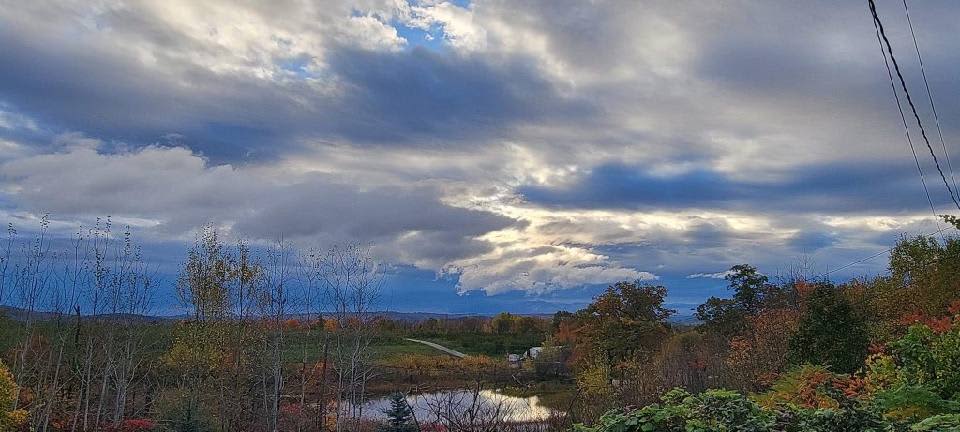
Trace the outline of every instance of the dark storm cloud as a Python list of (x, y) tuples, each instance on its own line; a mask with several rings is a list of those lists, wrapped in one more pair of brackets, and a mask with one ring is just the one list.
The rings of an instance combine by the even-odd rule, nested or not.
[[(519, 188), (519, 192), (531, 203), (566, 208), (597, 209), (722, 209), (740, 211), (831, 213), (922, 212), (929, 208), (915, 168), (905, 160), (902, 164), (888, 163), (866, 163), (858, 164), (836, 163), (791, 168), (777, 179), (750, 180), (738, 178), (712, 170), (696, 170), (679, 175), (661, 176), (651, 174), (642, 167), (611, 165), (598, 167), (571, 185), (559, 187), (527, 186)], [(938, 177), (928, 177), (928, 184), (941, 207), (949, 201), (946, 190)]]

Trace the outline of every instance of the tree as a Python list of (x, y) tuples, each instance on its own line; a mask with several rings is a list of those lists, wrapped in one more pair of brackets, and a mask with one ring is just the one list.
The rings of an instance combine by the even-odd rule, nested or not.
[(705, 329), (710, 332), (725, 336), (731, 336), (739, 333), (745, 328), (746, 322), (746, 314), (736, 301), (729, 299), (724, 299), (716, 297), (711, 297), (704, 303), (698, 306), (695, 314), (696, 318), (702, 322)]
[(747, 331), (730, 339), (728, 343), (727, 352), (724, 362), (728, 385), (743, 391), (756, 391), (764, 388), (786, 368), (787, 362), (786, 356), (791, 338), (798, 326), (799, 314), (795, 309), (782, 308), (780, 309), (768, 309), (748, 319)]
[[(214, 226), (206, 226), (199, 233), (178, 276), (176, 287), (179, 300), (191, 313), (191, 319), (177, 323), (173, 332), (174, 339), (171, 348), (164, 358), (165, 362), (180, 372), (180, 386), (186, 391), (187, 397), (182, 427), (195, 429), (207, 420), (207, 415), (216, 414), (221, 427), (228, 428), (234, 426), (237, 419), (231, 417), (244, 415), (244, 410), (234, 408), (241, 403), (228, 389), (236, 390), (240, 387), (227, 382), (232, 379), (241, 379), (237, 373), (230, 373), (229, 367), (237, 365), (237, 361), (231, 361), (230, 345), (236, 341), (234, 328), (243, 326), (244, 322), (234, 323), (232, 319), (235, 313), (234, 306), (243, 309), (245, 300), (231, 294), (231, 288), (236, 287), (242, 291), (252, 285), (241, 272), (250, 272), (249, 263), (238, 265), (237, 259), (222, 242)], [(205, 400), (212, 394), (218, 395), (215, 401)], [(249, 284), (245, 287), (235, 283), (244, 280)]]
[(383, 279), (383, 273), (380, 263), (373, 257), (368, 248), (357, 245), (334, 246), (325, 253), (312, 252), (303, 258), (302, 266), (307, 270), (307, 297), (315, 299), (335, 329), (331, 334), (330, 347), (336, 382), (337, 406), (335, 411), (337, 431), (350, 430), (360, 421), (367, 392), (367, 383), (378, 371), (372, 361), (373, 352), (371, 346), (376, 328), (377, 315), (375, 311), (380, 298)]
[(414, 414), (404, 394), (396, 393), (389, 397), (390, 407), (382, 411), (387, 417), (387, 424), (379, 428), (379, 432), (417, 432), (419, 429), (415, 423)]
[(792, 364), (802, 364), (806, 363), (825, 365), (835, 372), (848, 373), (857, 370), (862, 364), (867, 355), (868, 335), (864, 320), (839, 289), (828, 283), (818, 283), (805, 302), (805, 311), (800, 321), (797, 332), (789, 342), (788, 357)]
[(494, 333), (500, 335), (508, 334), (512, 333), (517, 325), (518, 317), (506, 312), (502, 312), (495, 316), (491, 321), (491, 327)]
[(932, 237), (919, 236), (911, 238), (901, 238), (891, 252), (889, 268), (894, 285), (890, 287), (896, 295), (894, 307), (901, 311), (936, 316), (944, 313), (951, 302), (958, 297), (960, 290), (960, 260), (955, 259), (960, 255), (960, 238), (948, 237), (942, 244)]
[(585, 338), (586, 348), (602, 356), (607, 365), (612, 365), (620, 360), (637, 357), (644, 358), (655, 352), (660, 343), (669, 330), (667, 319), (675, 312), (662, 306), (666, 295), (666, 287), (643, 285), (638, 281), (630, 282), (623, 281), (610, 286), (589, 305), (577, 313), (576, 318), (581, 327), (578, 333)]
[(742, 264), (731, 267), (724, 279), (728, 282), (728, 288), (733, 291), (732, 299), (724, 299), (712, 297), (698, 307), (696, 313), (696, 318), (703, 322), (707, 330), (725, 336), (735, 335), (745, 330), (747, 324), (746, 319), (760, 311), (767, 296), (776, 288), (768, 282), (768, 277), (758, 272), (756, 268), (747, 264)]
[(756, 268), (748, 264), (741, 264), (733, 266), (725, 277), (728, 282), (729, 287), (734, 290), (733, 300), (745, 311), (749, 314), (756, 313), (760, 308), (767, 293), (771, 287), (768, 283), (768, 277), (758, 272)]

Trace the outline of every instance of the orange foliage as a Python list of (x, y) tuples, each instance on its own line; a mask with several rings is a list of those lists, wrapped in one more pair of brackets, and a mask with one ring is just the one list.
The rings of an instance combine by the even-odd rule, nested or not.
[(338, 326), (336, 321), (334, 320), (324, 320), (323, 325), (325, 330), (329, 332), (333, 332), (338, 330)]
[(804, 366), (781, 377), (769, 392), (757, 397), (759, 404), (768, 407), (772, 407), (782, 404), (789, 404), (809, 409), (834, 409), (839, 406), (839, 402), (831, 394), (830, 390), (840, 390), (844, 395), (856, 393), (861, 384), (851, 382), (850, 376), (834, 374), (822, 367), (816, 366)]
[(285, 329), (289, 330), (293, 330), (298, 329), (301, 327), (301, 323), (299, 320), (295, 319), (286, 319), (283, 324)]
[(798, 297), (801, 302), (809, 296), (815, 289), (816, 285), (809, 283), (802, 279), (801, 279), (794, 282), (794, 289), (796, 292)]
[(796, 331), (799, 321), (799, 313), (792, 309), (774, 309), (761, 312), (759, 315), (750, 318), (748, 331), (741, 335), (733, 338), (729, 341), (728, 352), (725, 362), (728, 369), (734, 376), (736, 381), (744, 384), (744, 390), (756, 390), (768, 386), (786, 366), (786, 355), (790, 337)]
[(948, 307), (948, 312), (953, 316), (960, 314), (960, 299), (957, 299), (952, 301)]
[[(945, 333), (951, 329), (953, 325), (953, 316), (933, 317), (927, 315), (919, 312), (915, 312), (903, 315), (899, 321), (901, 325), (908, 326), (915, 324), (922, 324), (930, 328), (934, 333), (939, 334)], [(951, 310), (955, 308), (957, 301), (954, 301), (951, 305)], [(952, 312), (950, 313), (955, 316), (957, 314)]]

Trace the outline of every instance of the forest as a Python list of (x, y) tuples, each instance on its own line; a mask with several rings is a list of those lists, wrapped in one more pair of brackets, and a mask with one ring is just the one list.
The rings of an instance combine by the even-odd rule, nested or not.
[[(733, 265), (725, 275), (729, 296), (709, 298), (696, 309), (696, 322), (675, 321), (676, 312), (665, 306), (668, 288), (636, 281), (614, 281), (585, 308), (548, 317), (507, 314), (406, 320), (384, 315), (379, 292), (383, 268), (366, 248), (354, 245), (301, 251), (281, 242), (268, 247), (225, 243), (215, 228), (200, 231), (173, 283), (185, 315), (166, 317), (154, 314), (158, 281), (128, 227), (117, 233), (108, 218), (66, 240), (51, 234), (45, 219), (36, 231), (21, 236), (11, 226), (2, 251), (0, 298), (6, 316), (0, 319), (0, 431), (530, 431), (625, 432), (636, 431), (960, 431), (960, 266), (960, 237), (902, 237), (889, 251), (888, 274), (839, 282), (800, 266), (784, 274), (769, 275), (748, 264)], [(416, 341), (431, 341), (463, 355), (453, 356)]]

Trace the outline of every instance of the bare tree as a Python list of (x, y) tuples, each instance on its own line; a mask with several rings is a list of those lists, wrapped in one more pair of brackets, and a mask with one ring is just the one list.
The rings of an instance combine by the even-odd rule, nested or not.
[(147, 344), (144, 332), (146, 326), (137, 324), (134, 320), (150, 313), (152, 281), (146, 264), (143, 260), (139, 247), (133, 243), (129, 227), (125, 229), (121, 242), (115, 245), (116, 249), (112, 262), (111, 284), (113, 317), (112, 327), (118, 327), (112, 345), (117, 347), (112, 357), (113, 363), (110, 369), (113, 373), (110, 378), (114, 393), (113, 420), (116, 426), (123, 420), (130, 389), (141, 376), (140, 371), (144, 361), (143, 351)]
[[(17, 305), (23, 310), (24, 318), (23, 328), (19, 343), (16, 349), (16, 355), (13, 367), (13, 374), (17, 382), (37, 382), (37, 380), (27, 379), (27, 375), (38, 373), (37, 363), (30, 361), (28, 365), (28, 359), (34, 355), (36, 334), (35, 333), (36, 315), (49, 286), (53, 274), (51, 264), (53, 251), (47, 235), (49, 226), (49, 219), (45, 214), (40, 221), (40, 228), (36, 236), (31, 242), (22, 244), (20, 258), (14, 266), (10, 283), (13, 289), (17, 294)], [(14, 409), (20, 404), (21, 388), (17, 387), (13, 400)]]
[(283, 361), (285, 320), (290, 311), (290, 286), (294, 269), (291, 252), (281, 237), (273, 248), (269, 249), (266, 255), (261, 303), (262, 317), (269, 322), (269, 333), (266, 340), (267, 366), (264, 370), (263, 381), (266, 428), (271, 431), (277, 431), (281, 398), (284, 390)]
[(3, 248), (2, 255), (0, 255), (0, 304), (5, 304), (8, 285), (7, 281), (8, 271), (11, 263), (13, 248), (16, 236), (16, 231), (12, 223), (8, 223), (6, 233), (7, 233)]
[(314, 296), (322, 299), (324, 314), (331, 319), (335, 328), (331, 336), (330, 347), (335, 372), (337, 401), (335, 411), (337, 431), (349, 430), (357, 424), (362, 416), (362, 408), (366, 398), (366, 384), (376, 373), (371, 357), (372, 353), (370, 347), (373, 336), (375, 316), (374, 312), (380, 298), (383, 279), (381, 269), (368, 248), (357, 245), (331, 247), (326, 253), (309, 254), (308, 268), (314, 273), (316, 282)]
[(251, 372), (254, 368), (255, 359), (263, 333), (256, 321), (260, 312), (262, 290), (264, 274), (264, 269), (259, 260), (254, 257), (248, 245), (239, 240), (236, 246), (230, 291), (233, 320), (231, 329), (230, 354), (232, 361), (229, 372), (222, 375), (221, 383), (221, 394), (228, 393), (221, 426), (221, 430), (234, 430), (244, 427), (253, 421), (253, 405)]

